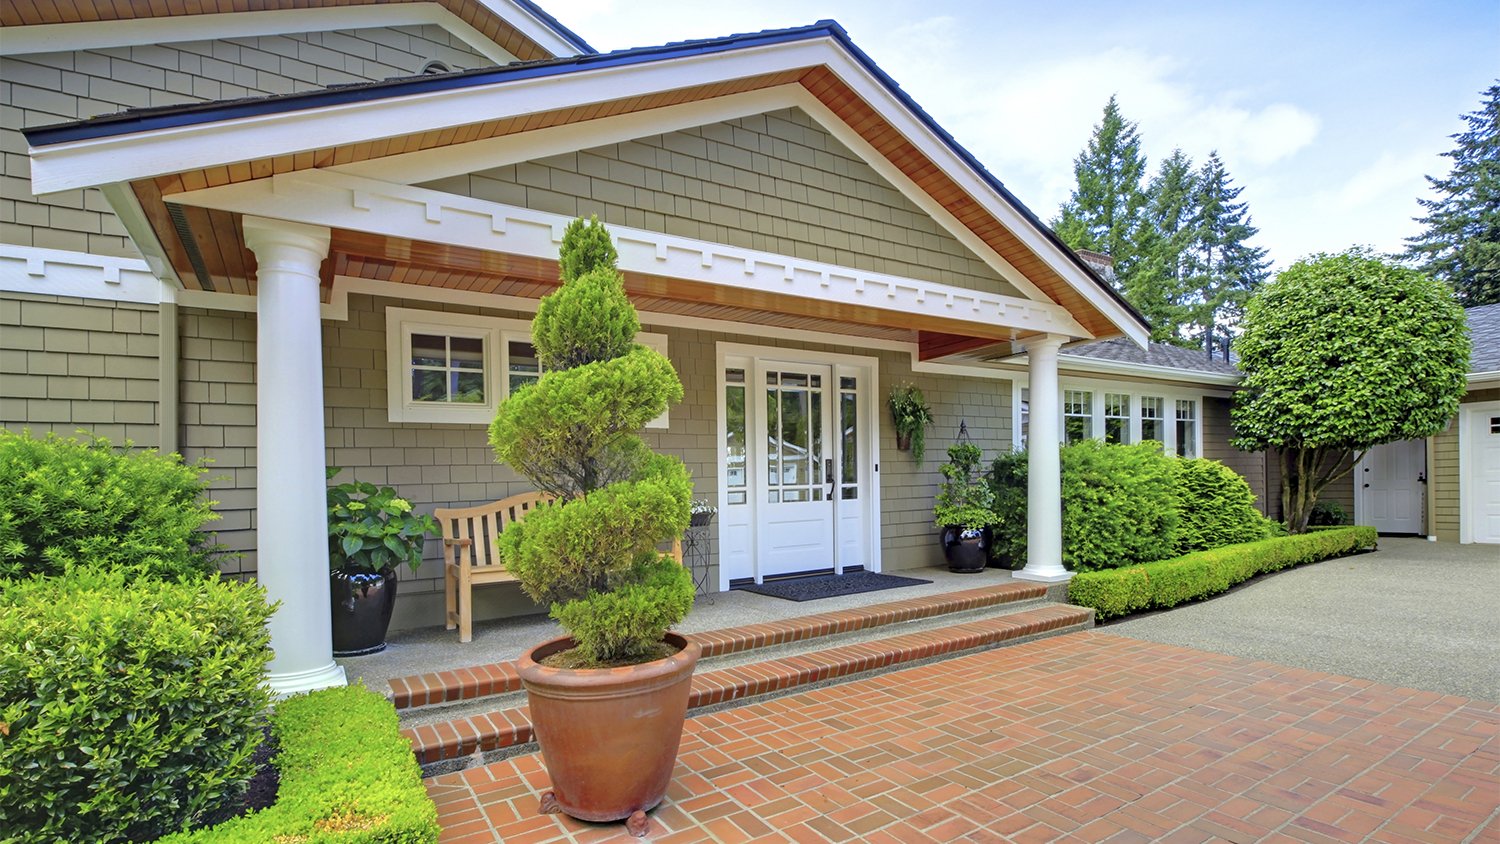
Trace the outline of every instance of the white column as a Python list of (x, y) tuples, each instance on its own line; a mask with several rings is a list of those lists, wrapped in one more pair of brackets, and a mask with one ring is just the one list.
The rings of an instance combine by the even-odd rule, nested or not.
[(320, 315), (320, 267), (328, 252), (330, 236), (327, 228), (245, 216), (245, 244), (257, 256), (257, 580), (267, 589), (269, 600), (282, 602), (269, 624), (274, 657), (269, 667), (268, 684), (278, 696), (345, 684), (345, 672), (332, 658), (330, 591), (328, 572), (322, 343)]
[(1030, 415), (1028, 453), (1028, 537), (1027, 563), (1024, 568), (1014, 574), (1015, 578), (1049, 583), (1069, 580), (1073, 576), (1062, 565), (1061, 489), (1059, 439), (1060, 423), (1060, 395), (1058, 375), (1058, 356), (1060, 347), (1068, 338), (1057, 335), (1046, 335), (1024, 343), (1029, 365)]

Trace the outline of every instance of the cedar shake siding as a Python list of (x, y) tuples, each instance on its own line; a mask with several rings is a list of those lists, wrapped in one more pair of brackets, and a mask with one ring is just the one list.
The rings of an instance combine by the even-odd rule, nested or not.
[(138, 108), (306, 91), (335, 84), (362, 82), (417, 74), (428, 60), (439, 60), (456, 70), (492, 65), (489, 60), (440, 27), (425, 25), (292, 34), (0, 57), (0, 111), (3, 115), (0, 149), (0, 242), (112, 256), (139, 257), (124, 229), (97, 190), (73, 190), (37, 199), (31, 192), (27, 145), (19, 129), (60, 123)]
[(81, 428), (121, 444), (128, 440), (145, 449), (159, 445), (160, 359), (157, 306), (98, 300), (8, 293), (0, 295), (0, 425), (9, 430), (73, 435)]
[(799, 109), (786, 109), (430, 182), (422, 187), (574, 217), (596, 214), (603, 222), (911, 278), (957, 285), (993, 293), (1017, 295), (1015, 289), (869, 166)]

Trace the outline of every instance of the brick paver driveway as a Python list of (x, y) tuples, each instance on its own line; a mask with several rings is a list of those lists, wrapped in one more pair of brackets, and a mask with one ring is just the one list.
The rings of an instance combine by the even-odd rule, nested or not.
[[(694, 718), (688, 724), (670, 796), (653, 814), (653, 841), (1184, 841), (1500, 841), (1500, 705), (1094, 632), (1084, 632), (955, 659)], [(537, 755), (530, 755), (428, 781), (448, 842), (629, 841), (621, 825), (592, 825), (536, 812), (548, 779)]]

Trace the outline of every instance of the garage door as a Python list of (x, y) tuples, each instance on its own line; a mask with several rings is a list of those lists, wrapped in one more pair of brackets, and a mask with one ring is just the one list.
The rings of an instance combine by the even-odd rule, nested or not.
[(1461, 482), (1463, 533), (1464, 542), (1500, 543), (1500, 402), (1486, 402), (1462, 407), (1461, 452)]

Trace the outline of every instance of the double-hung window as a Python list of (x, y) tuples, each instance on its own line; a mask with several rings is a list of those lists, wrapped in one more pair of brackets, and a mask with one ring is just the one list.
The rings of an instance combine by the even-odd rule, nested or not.
[(1165, 400), (1158, 396), (1142, 396), (1140, 400), (1141, 404), (1141, 441), (1155, 441), (1165, 443), (1166, 437), (1164, 408)]
[[(389, 418), (392, 422), (474, 424), (489, 424), (503, 399), (541, 378), (541, 368), (531, 340), (531, 324), (526, 320), (400, 308), (387, 308), (387, 382)], [(666, 355), (667, 345), (664, 334), (638, 334), (637, 341)], [(666, 413), (648, 424), (647, 428), (667, 428)]]
[(1104, 438), (1107, 443), (1126, 444), (1131, 443), (1130, 428), (1130, 398), (1129, 394), (1104, 393)]
[(1179, 456), (1192, 458), (1197, 456), (1197, 431), (1196, 402), (1192, 400), (1184, 400), (1178, 399), (1176, 403), (1176, 452)]
[(1084, 390), (1065, 390), (1063, 403), (1064, 415), (1064, 441), (1069, 444), (1080, 442), (1093, 436), (1092, 392)]

